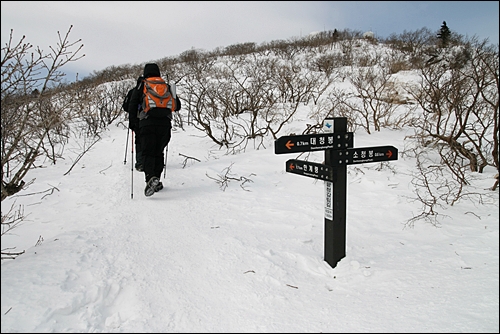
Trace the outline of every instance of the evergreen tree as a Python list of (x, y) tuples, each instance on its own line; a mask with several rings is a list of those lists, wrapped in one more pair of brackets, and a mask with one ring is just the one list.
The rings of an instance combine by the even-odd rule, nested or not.
[(339, 33), (337, 29), (334, 29), (332, 37), (333, 37), (333, 41), (337, 41), (339, 38)]
[(437, 38), (441, 41), (441, 45), (442, 47), (446, 47), (448, 44), (450, 39), (451, 33), (450, 29), (447, 26), (446, 21), (443, 21), (443, 23), (437, 35)]

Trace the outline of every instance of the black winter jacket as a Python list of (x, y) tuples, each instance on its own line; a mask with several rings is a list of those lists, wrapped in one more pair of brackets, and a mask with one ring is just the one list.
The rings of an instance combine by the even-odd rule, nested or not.
[(128, 113), (129, 113), (129, 128), (134, 131), (138, 130), (139, 125), (139, 121), (137, 117), (138, 105), (136, 106), (135, 111), (136, 112), (130, 113), (129, 111), (129, 107), (130, 101), (132, 94), (135, 89), (135, 87), (128, 91), (127, 95), (122, 105), (122, 109)]

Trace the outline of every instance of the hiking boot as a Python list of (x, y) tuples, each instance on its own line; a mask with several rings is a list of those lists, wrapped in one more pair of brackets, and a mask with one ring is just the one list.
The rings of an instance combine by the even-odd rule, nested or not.
[(141, 172), (145, 171), (144, 170), (142, 165), (136, 165), (136, 167), (135, 167), (137, 171)]
[(160, 182), (158, 177), (154, 176), (153, 176), (147, 183), (146, 187), (144, 191), (145, 196), (150, 197), (148, 196), (152, 196), (155, 192), (155, 190), (159, 183)]
[(159, 182), (155, 188), (155, 192), (157, 192), (163, 189), (164, 187), (162, 183), (163, 182)]

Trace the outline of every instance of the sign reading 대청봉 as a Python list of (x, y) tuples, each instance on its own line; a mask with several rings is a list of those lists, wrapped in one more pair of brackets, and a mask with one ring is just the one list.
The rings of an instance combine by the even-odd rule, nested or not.
[(331, 149), (345, 149), (353, 147), (353, 132), (346, 132), (344, 133), (333, 133), (313, 134), (307, 135), (285, 136), (278, 138), (275, 142), (275, 154), (281, 154), (303, 152), (324, 150)]

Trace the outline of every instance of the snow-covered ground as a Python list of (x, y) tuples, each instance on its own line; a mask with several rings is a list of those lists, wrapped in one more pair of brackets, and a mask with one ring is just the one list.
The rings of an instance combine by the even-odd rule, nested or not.
[[(2, 202), (2, 214), (12, 205), (23, 205), (26, 220), (9, 235), (2, 237), (2, 250), (26, 251), (14, 260), (3, 260), (1, 267), (1, 332), (8, 332), (499, 332), (499, 192), (491, 192), (484, 205), (464, 201), (442, 210), (439, 228), (420, 220), (411, 229), (404, 226), (421, 208), (413, 193), (410, 181), (415, 160), (402, 157), (383, 166), (379, 163), (348, 166), (346, 255), (333, 270), (324, 260), (324, 182), (285, 172), (285, 162), (300, 154), (276, 155), (272, 140), (265, 141), (266, 149), (249, 148), (243, 153), (228, 156), (194, 128), (176, 129), (169, 147), (165, 188), (151, 197), (144, 197), (144, 175), (131, 169), (130, 143), (124, 164), (127, 129), (114, 123), (102, 138), (78, 163), (68, 175), (64, 176), (73, 163), (70, 158), (33, 170), (27, 177), (37, 179), (28, 189)], [(405, 131), (383, 129), (379, 134), (355, 133), (354, 147), (391, 145), (403, 150)], [(486, 173), (477, 175), (473, 186), (482, 191), (492, 185), (494, 170), (488, 169)], [(226, 172), (237, 180), (231, 180), (224, 191), (217, 182)], [(297, 118), (290, 128), (304, 129), (306, 120)], [(309, 161), (322, 162), (323, 152), (313, 152)]]

